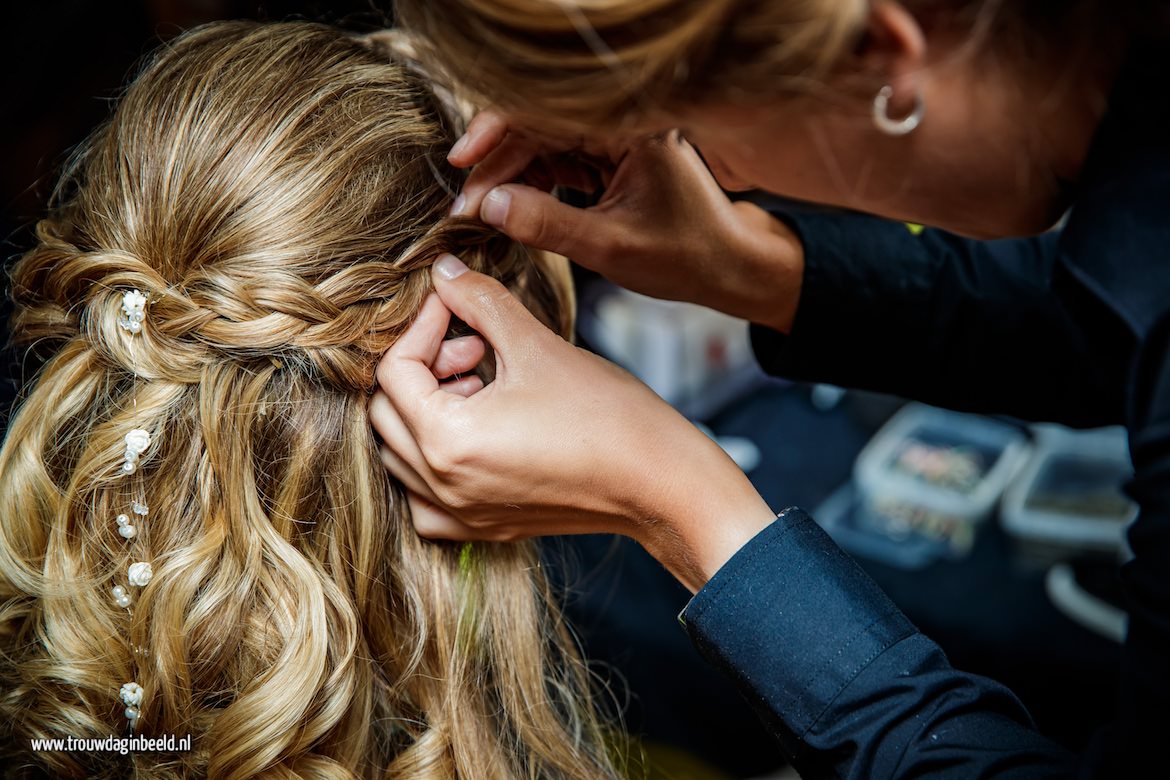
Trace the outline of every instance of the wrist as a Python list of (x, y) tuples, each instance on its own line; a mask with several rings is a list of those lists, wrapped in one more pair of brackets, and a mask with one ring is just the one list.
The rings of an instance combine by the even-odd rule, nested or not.
[(753, 206), (748, 229), (740, 234), (744, 273), (740, 277), (739, 294), (746, 303), (744, 307), (744, 318), (783, 333), (791, 332), (802, 290), (805, 262), (804, 247), (797, 233), (785, 223), (768, 212)]
[(704, 435), (705, 443), (718, 452), (686, 459), (692, 468), (675, 470), (665, 482), (657, 504), (644, 515), (649, 521), (642, 524), (636, 539), (685, 586), (692, 592), (697, 592), (742, 547), (775, 519), (775, 514), (735, 463)]

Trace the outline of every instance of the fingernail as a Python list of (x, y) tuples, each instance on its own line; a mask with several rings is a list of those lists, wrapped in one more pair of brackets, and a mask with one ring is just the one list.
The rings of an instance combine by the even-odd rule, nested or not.
[(466, 205), (466, 199), (465, 195), (461, 194), (454, 200), (450, 210), (450, 216), (463, 216)]
[(448, 159), (458, 156), (464, 149), (466, 147), (469, 140), (467, 134), (463, 134), (452, 147), (447, 155)]
[(510, 204), (511, 196), (509, 192), (499, 187), (490, 191), (485, 198), (481, 208), (481, 219), (488, 224), (495, 226), (502, 226), (505, 222)]
[(456, 278), (469, 270), (465, 264), (458, 258), (450, 254), (444, 254), (435, 262), (434, 267), (436, 273), (445, 280), (452, 280)]

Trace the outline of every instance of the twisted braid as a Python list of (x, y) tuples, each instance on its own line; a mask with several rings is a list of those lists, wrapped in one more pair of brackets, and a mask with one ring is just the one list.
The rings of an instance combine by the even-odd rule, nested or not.
[[(57, 339), (80, 335), (108, 362), (145, 379), (187, 384), (199, 383), (207, 366), (217, 360), (289, 362), (343, 390), (368, 390), (370, 383), (354, 386), (352, 377), (370, 377), (373, 362), (409, 323), (430, 288), (428, 266), (440, 253), (458, 248), (474, 267), (490, 271), (513, 286), (533, 274), (531, 263), (523, 266), (521, 253), (504, 253), (505, 263), (488, 263), (505, 239), (469, 221), (439, 223), (393, 261), (374, 261), (348, 266), (312, 284), (296, 273), (276, 267), (261, 276), (232, 268), (230, 261), (212, 268), (196, 268), (176, 284), (168, 283), (150, 264), (128, 253), (115, 250), (81, 251), (61, 241), (47, 238), (47, 225), (40, 226), (43, 245), (25, 258), (14, 273), (14, 295), (23, 306), (16, 315), (14, 331), (24, 340)], [(147, 292), (150, 302), (150, 328), (133, 337), (117, 326), (121, 294), (129, 288)]]

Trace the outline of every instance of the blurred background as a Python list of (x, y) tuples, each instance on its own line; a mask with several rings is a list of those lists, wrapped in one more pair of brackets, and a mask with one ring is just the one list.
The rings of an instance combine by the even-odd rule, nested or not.
[[(579, 343), (629, 368), (723, 445), (776, 510), (796, 504), (810, 510), (926, 633), (940, 643), (956, 666), (1001, 680), (1019, 694), (1045, 733), (1076, 750), (1111, 716), (1124, 614), (1117, 608), (1117, 567), (1127, 554), (1121, 533), (1136, 511), (1120, 489), (1130, 471), (1122, 430), (1083, 432), (959, 414), (838, 388), (794, 384), (763, 376), (752, 358), (746, 324), (695, 306), (655, 301), (615, 288), (596, 276), (578, 272)], [(139, 58), (184, 28), (222, 18), (309, 19), (367, 31), (389, 24), (388, 11), (366, 1), (149, 0), (118, 3), (48, 0), (6, 4), (3, 16), (0, 196), (0, 249), (9, 261), (27, 248), (67, 152), (104, 118)], [(549, 564), (566, 587), (566, 605), (590, 657), (612, 694), (652, 776), (686, 778), (762, 778), (784, 772), (780, 754), (737, 692), (701, 661), (675, 619), (689, 596), (660, 566), (629, 540), (587, 536), (548, 541)], [(37, 368), (5, 349), (0, 374), (0, 407), (4, 420), (21, 384)]]

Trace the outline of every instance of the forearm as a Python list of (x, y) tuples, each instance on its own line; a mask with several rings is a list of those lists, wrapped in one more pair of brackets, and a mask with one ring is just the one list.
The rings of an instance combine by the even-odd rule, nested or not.
[(819, 214), (787, 216), (806, 247), (800, 304), (789, 336), (767, 327), (753, 327), (753, 343), (760, 362), (769, 372), (800, 380), (819, 381), (891, 393), (957, 409), (1058, 421), (1082, 427), (1121, 422), (1125, 365), (1130, 356), (1120, 346), (1131, 342), (1118, 321), (1080, 288), (1059, 262), (1058, 235), (993, 242), (971, 241), (934, 230), (915, 235), (902, 225), (864, 216)]

